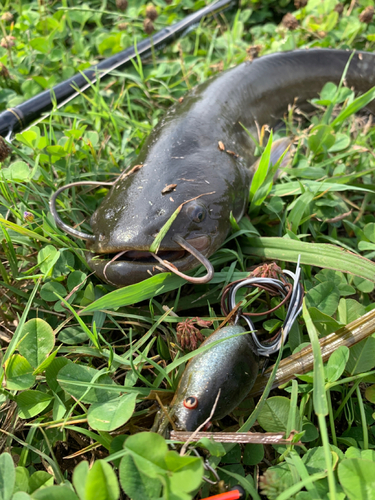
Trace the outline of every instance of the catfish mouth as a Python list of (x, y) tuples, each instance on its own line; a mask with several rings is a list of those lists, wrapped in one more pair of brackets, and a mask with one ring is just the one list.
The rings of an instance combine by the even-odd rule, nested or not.
[[(134, 248), (121, 250), (117, 252), (103, 253), (95, 253), (88, 251), (86, 256), (89, 267), (100, 277), (104, 280), (115, 286), (125, 286), (137, 283), (151, 277), (155, 274), (162, 272), (171, 272), (183, 278), (188, 282), (197, 284), (206, 283), (212, 279), (214, 272), (213, 266), (204, 255), (196, 247), (201, 247), (203, 251), (207, 250), (210, 239), (208, 236), (204, 235), (191, 240), (194, 246), (177, 234), (173, 240), (181, 247), (178, 249), (159, 249), (157, 254), (153, 253), (148, 250), (141, 250)], [(204, 276), (196, 277), (189, 276), (183, 273), (198, 266), (200, 262), (205, 267), (207, 272)]]
[[(87, 263), (92, 271), (101, 279), (117, 287), (132, 285), (140, 282), (160, 273), (169, 271), (148, 251), (132, 249), (118, 252), (100, 254), (87, 251), (86, 256)], [(176, 270), (182, 271), (187, 271), (197, 266), (197, 261), (190, 253), (183, 249), (179, 250), (163, 249), (165, 250), (159, 250), (157, 256), (163, 261), (167, 261)]]
[[(97, 262), (105, 262), (105, 263), (113, 261), (113, 265), (116, 262), (126, 261), (129, 262), (149, 264), (153, 264), (157, 265), (158, 262), (149, 251), (135, 250), (125, 250), (123, 251), (110, 253), (100, 254), (93, 254), (94, 256), (89, 260)], [(159, 250), (158, 255), (161, 259), (170, 261), (171, 262), (178, 261), (182, 259), (187, 256), (187, 252), (184, 250)]]

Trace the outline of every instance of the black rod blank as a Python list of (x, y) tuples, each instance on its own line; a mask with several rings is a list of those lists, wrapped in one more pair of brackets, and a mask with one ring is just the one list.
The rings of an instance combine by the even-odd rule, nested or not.
[(103, 78), (113, 70), (123, 68), (131, 64), (131, 60), (138, 56), (142, 59), (149, 57), (153, 50), (159, 50), (181, 37), (198, 25), (202, 18), (213, 15), (237, 4), (237, 0), (219, 0), (194, 13), (173, 25), (163, 29), (152, 36), (137, 43), (136, 47), (130, 47), (104, 60), (95, 66), (75, 75), (52, 88), (44, 91), (21, 104), (0, 113), (0, 136), (9, 139), (12, 134), (25, 128), (44, 114), (52, 110), (55, 104), (60, 107), (75, 97), (99, 79)]

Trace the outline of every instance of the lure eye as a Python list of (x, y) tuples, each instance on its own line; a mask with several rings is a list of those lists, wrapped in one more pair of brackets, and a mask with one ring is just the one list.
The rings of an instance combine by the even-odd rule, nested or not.
[(198, 223), (202, 222), (205, 219), (206, 215), (206, 208), (201, 205), (195, 204), (187, 207), (187, 211), (186, 209), (187, 214), (192, 221)]
[(183, 401), (183, 403), (184, 407), (190, 410), (193, 409), (197, 408), (198, 404), (198, 400), (196, 397), (192, 396), (188, 397)]

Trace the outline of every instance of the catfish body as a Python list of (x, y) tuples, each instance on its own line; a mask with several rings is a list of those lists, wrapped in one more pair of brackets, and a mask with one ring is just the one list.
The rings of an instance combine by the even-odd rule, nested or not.
[[(297, 98), (298, 107), (305, 107), (308, 100), (317, 96), (326, 82), (339, 83), (351, 52), (327, 49), (314, 49), (271, 54), (243, 64), (217, 75), (189, 92), (182, 101), (171, 107), (152, 132), (126, 174), (120, 177), (91, 219), (95, 241), (89, 243), (88, 264), (99, 276), (118, 286), (136, 283), (162, 270), (151, 256), (149, 249), (159, 231), (181, 203), (185, 203), (162, 241), (158, 255), (168, 260), (181, 271), (191, 270), (199, 264), (192, 255), (183, 251), (176, 241), (176, 236), (180, 236), (207, 257), (213, 254), (223, 243), (230, 230), (230, 212), (237, 219), (241, 218), (246, 208), (251, 180), (255, 145), (243, 127), (257, 137), (256, 124), (274, 126)], [(346, 84), (360, 92), (365, 92), (375, 85), (375, 54), (357, 51), (351, 60), (346, 77)], [(116, 261), (110, 261), (119, 252), (125, 252)], [(166, 186), (174, 186), (170, 192), (165, 192)], [(218, 147), (219, 141), (224, 144), (224, 151)]]
[[(193, 431), (209, 417), (219, 391), (220, 395), (212, 419), (220, 419), (232, 411), (244, 399), (251, 389), (258, 374), (259, 360), (256, 349), (250, 336), (243, 327), (236, 325), (223, 328), (209, 336), (201, 346), (206, 346), (218, 340), (224, 340), (191, 359), (185, 369), (171, 405), (174, 410), (175, 422), (178, 428), (189, 431)], [(244, 334), (233, 337), (233, 335), (244, 333)]]

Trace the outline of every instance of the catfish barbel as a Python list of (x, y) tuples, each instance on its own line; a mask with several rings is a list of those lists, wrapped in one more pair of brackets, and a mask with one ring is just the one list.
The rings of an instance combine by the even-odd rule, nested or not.
[[(231, 229), (230, 212), (238, 221), (245, 213), (253, 170), (255, 145), (243, 127), (257, 137), (257, 126), (274, 126), (297, 98), (297, 105), (305, 110), (309, 100), (316, 97), (328, 81), (338, 84), (351, 55), (349, 51), (325, 49), (311, 49), (271, 54), (240, 65), (215, 76), (192, 90), (182, 100), (171, 107), (150, 134), (136, 159), (130, 164), (129, 168), (112, 186), (111, 190), (91, 218), (92, 235), (78, 231), (63, 223), (55, 211), (56, 223), (70, 234), (87, 240), (89, 266), (100, 277), (119, 287), (139, 282), (166, 268), (193, 282), (207, 282), (212, 278), (213, 269), (208, 259), (223, 243)], [(365, 92), (375, 85), (375, 54), (357, 51), (351, 60), (345, 79), (346, 84), (359, 92)], [(178, 207), (182, 208), (162, 241), (157, 256), (148, 251), (158, 233)], [(198, 266), (199, 262), (206, 266), (207, 274), (200, 278), (192, 278), (183, 274)], [(57, 190), (55, 197), (64, 189), (69, 185)], [(367, 107), (374, 111), (374, 104)]]

